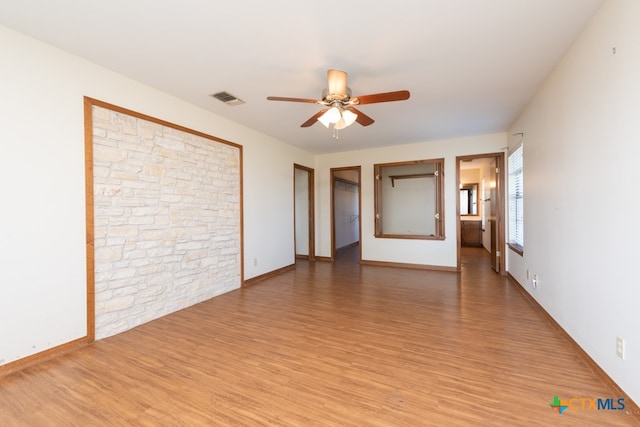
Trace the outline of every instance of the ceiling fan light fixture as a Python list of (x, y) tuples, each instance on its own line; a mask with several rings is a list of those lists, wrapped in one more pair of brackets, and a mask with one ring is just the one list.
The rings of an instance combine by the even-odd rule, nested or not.
[(334, 124), (341, 120), (341, 115), (340, 110), (336, 107), (332, 107), (329, 109), (317, 119), (319, 121), (326, 127), (328, 128), (330, 124)]
[(333, 129), (335, 130), (339, 130), (343, 129), (347, 127), (346, 123), (343, 117), (341, 117), (339, 121), (334, 124)]
[(345, 127), (347, 127), (353, 124), (356, 120), (358, 116), (357, 114), (349, 110), (343, 110), (342, 113), (342, 119), (343, 119), (345, 123)]

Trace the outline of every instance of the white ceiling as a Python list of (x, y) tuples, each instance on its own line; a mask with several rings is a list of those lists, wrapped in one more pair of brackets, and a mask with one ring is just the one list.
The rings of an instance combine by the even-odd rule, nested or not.
[[(506, 131), (600, 5), (603, 0), (403, 0), (396, 2), (351, 1), (251, 0), (108, 0), (0, 0), (0, 23), (285, 142), (316, 153), (324, 153)], [(326, 84), (326, 70), (332, 68), (348, 71), (353, 96), (407, 89), (412, 93), (408, 101), (364, 105), (358, 108), (377, 121), (367, 128), (356, 124), (340, 132), (338, 141), (332, 140), (330, 131), (318, 123), (308, 129), (299, 126), (322, 107), (312, 104), (266, 101), (268, 95), (318, 99)], [(217, 91), (228, 91), (247, 103), (232, 108), (208, 96)]]

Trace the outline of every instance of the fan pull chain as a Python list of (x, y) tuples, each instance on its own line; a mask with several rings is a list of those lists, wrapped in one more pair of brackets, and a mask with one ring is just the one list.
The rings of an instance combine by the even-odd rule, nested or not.
[(332, 133), (332, 137), (337, 140), (339, 139), (338, 132), (338, 130), (334, 128), (333, 127)]

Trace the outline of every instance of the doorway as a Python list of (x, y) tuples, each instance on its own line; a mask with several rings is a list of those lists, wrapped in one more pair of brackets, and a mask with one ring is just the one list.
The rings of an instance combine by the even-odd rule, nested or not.
[(295, 258), (300, 259), (315, 260), (314, 203), (314, 170), (305, 166), (294, 164), (294, 234)]
[(360, 215), (361, 209), (360, 187), (361, 177), (361, 166), (351, 166), (353, 167), (332, 168), (330, 172), (331, 174), (331, 199), (332, 213), (331, 217), (332, 237), (332, 261), (342, 254), (352, 253), (356, 249), (358, 262), (362, 259), (360, 243), (361, 229)]
[(457, 260), (458, 270), (461, 266), (461, 252), (467, 248), (482, 248), (489, 253), (490, 266), (496, 273), (505, 274), (505, 262), (503, 254), (505, 241), (504, 216), (505, 209), (504, 198), (505, 173), (504, 168), (505, 153), (488, 153), (479, 155), (461, 156), (457, 157), (456, 180), (460, 195), (457, 199)]

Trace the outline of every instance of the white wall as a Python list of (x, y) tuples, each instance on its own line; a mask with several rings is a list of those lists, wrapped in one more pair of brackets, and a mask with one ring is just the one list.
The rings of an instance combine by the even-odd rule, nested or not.
[[(456, 199), (459, 195), (455, 177), (456, 171), (456, 156), (499, 152), (507, 144), (506, 133), (493, 134), (454, 139), (425, 142), (407, 145), (322, 155), (316, 156), (316, 193), (318, 202), (316, 206), (316, 247), (318, 256), (331, 256), (330, 191), (330, 168), (362, 165), (362, 178), (361, 187), (362, 209), (360, 216), (362, 229), (361, 242), (363, 260), (417, 264), (448, 267), (455, 267), (457, 262), (456, 241)], [(445, 214), (445, 241), (374, 238), (374, 211), (373, 164), (382, 163), (429, 159), (444, 158)]]
[[(640, 3), (636, 0), (612, 0), (606, 2), (518, 120), (509, 134), (524, 132), (524, 257), (511, 252), (508, 256), (508, 270), (579, 344), (636, 402), (640, 404), (640, 319), (638, 308), (640, 293), (636, 268), (640, 228), (635, 223), (636, 213), (640, 210), (636, 174), (640, 148), (639, 129), (640, 117)], [(623, 361), (616, 356), (616, 336), (626, 339), (626, 357)], [(539, 285), (534, 289), (527, 283), (526, 270), (539, 276)], [(513, 138), (511, 146), (520, 141)]]
[(0, 364), (10, 362), (86, 335), (86, 297), (83, 96), (89, 96), (240, 144), (244, 146), (244, 227), (245, 279), (294, 263), (293, 208), (293, 163), (313, 164), (311, 155), (117, 74), (0, 26), (0, 67), (2, 71), (0, 113), (0, 175), (2, 206), (0, 212)]

